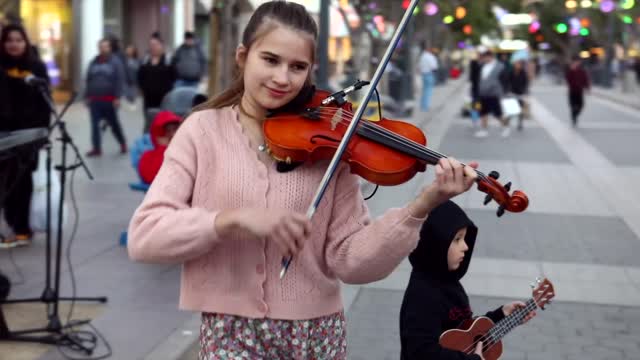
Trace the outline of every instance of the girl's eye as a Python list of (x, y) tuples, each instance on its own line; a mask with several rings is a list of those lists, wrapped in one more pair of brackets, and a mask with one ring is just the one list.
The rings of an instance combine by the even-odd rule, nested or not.
[(277, 65), (277, 60), (275, 58), (271, 58), (267, 57), (268, 58), (264, 58), (267, 63), (275, 65), (276, 63)]
[(307, 67), (308, 66), (303, 65), (294, 65), (293, 67), (295, 71), (305, 71)]

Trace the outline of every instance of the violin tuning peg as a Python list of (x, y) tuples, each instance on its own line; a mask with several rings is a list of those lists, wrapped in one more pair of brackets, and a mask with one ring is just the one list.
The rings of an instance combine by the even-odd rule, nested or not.
[(504, 187), (507, 192), (510, 191), (512, 183), (510, 182), (508, 182), (508, 183), (504, 185)]
[(500, 175), (497, 171), (491, 171), (488, 176), (496, 180), (499, 179)]
[(483, 203), (485, 205), (486, 205), (490, 202), (491, 202), (493, 198), (492, 197), (490, 194), (486, 195)]
[(500, 217), (505, 213), (505, 209), (504, 206), (501, 205), (498, 209), (497, 212), (497, 216)]

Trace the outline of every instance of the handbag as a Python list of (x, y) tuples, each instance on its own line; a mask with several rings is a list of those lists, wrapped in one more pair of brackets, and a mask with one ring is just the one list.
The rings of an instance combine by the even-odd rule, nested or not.
[(522, 110), (522, 109), (519, 102), (517, 98), (514, 98), (510, 97), (508, 98), (504, 98), (501, 100), (501, 104), (503, 115), (507, 117), (516, 116), (521, 114)]
[[(47, 216), (47, 181), (46, 150), (41, 150), (38, 160), (38, 164), (36, 170), (32, 173), (33, 189), (30, 211), (30, 226), (33, 232), (39, 231), (46, 232)], [(57, 230), (59, 214), (59, 206), (61, 185), (57, 173), (52, 170), (51, 173), (51, 230), (54, 234)], [(68, 216), (67, 206), (65, 202), (63, 205), (64, 218), (62, 224), (66, 224)]]

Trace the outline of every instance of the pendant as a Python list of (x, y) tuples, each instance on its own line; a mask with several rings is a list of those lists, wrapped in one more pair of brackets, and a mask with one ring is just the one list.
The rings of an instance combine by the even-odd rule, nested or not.
[(266, 148), (265, 144), (260, 145), (258, 146), (258, 150), (261, 152), (263, 152), (267, 149)]

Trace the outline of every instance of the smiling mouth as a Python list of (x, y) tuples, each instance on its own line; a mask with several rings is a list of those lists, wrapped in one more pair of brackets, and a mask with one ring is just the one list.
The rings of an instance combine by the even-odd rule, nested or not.
[(285, 91), (277, 90), (267, 87), (267, 90), (274, 96), (280, 97), (284, 96), (289, 92)]

